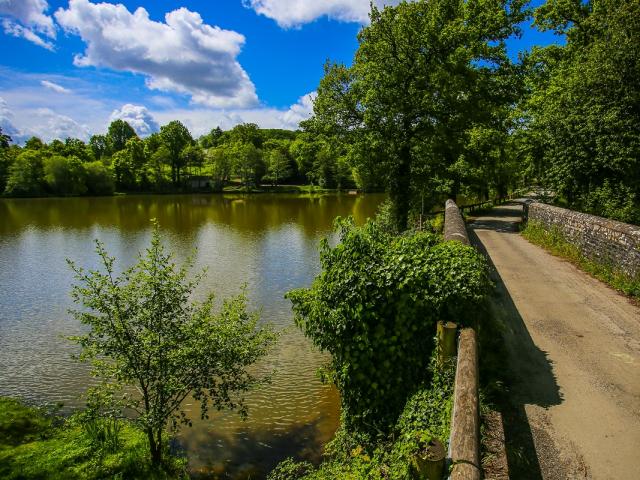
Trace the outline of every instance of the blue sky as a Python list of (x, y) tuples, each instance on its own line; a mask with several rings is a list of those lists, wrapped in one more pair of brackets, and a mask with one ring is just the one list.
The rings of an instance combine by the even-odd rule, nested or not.
[[(35, 134), (46, 140), (74, 136), (86, 139), (90, 134), (103, 132), (110, 121), (124, 117), (144, 136), (174, 118), (183, 121), (195, 135), (200, 135), (219, 125), (226, 129), (240, 122), (254, 122), (264, 127), (293, 128), (310, 113), (312, 94), (321, 78), (323, 64), (328, 59), (349, 64), (357, 47), (356, 33), (367, 20), (369, 0), (130, 0), (99, 3), (89, 0), (0, 0), (0, 46), (3, 53), (0, 68), (0, 126), (19, 140)], [(560, 40), (549, 33), (538, 32), (525, 23), (523, 38), (509, 41), (509, 54)], [(399, 2), (376, 0), (378, 4)]]

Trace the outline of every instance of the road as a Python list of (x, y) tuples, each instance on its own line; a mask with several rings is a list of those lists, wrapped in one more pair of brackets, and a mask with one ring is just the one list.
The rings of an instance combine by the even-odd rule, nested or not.
[(503, 323), (510, 378), (508, 407), (503, 409), (501, 418), (509, 478), (517, 479), (640, 479), (640, 309), (629, 300), (570, 264), (531, 244), (518, 233), (516, 223), (520, 220), (521, 206), (516, 203), (495, 208), (489, 215), (476, 219), (469, 227), (471, 241), (487, 254), (493, 266), (497, 289), (495, 313)]

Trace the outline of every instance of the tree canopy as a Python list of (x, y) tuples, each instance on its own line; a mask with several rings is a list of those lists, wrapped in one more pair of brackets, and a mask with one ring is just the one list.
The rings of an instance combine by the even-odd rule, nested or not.
[(362, 179), (380, 176), (392, 199), (395, 221), (401, 229), (406, 228), (411, 205), (422, 191), (431, 195), (439, 193), (460, 194), (462, 179), (455, 166), (465, 155), (471, 129), (486, 125), (505, 129), (494, 119), (496, 109), (515, 101), (511, 72), (513, 67), (506, 54), (505, 40), (518, 31), (516, 26), (524, 17), (521, 1), (482, 0), (466, 2), (455, 0), (432, 0), (400, 4), (396, 7), (372, 8), (370, 25), (362, 29), (358, 36), (359, 44), (352, 67), (327, 63), (314, 106), (314, 117), (303, 123), (306, 130), (335, 139), (347, 147), (349, 159)]

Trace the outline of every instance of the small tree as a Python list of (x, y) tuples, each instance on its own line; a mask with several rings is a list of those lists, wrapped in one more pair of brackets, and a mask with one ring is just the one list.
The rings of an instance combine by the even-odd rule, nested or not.
[(133, 266), (116, 275), (114, 269), (115, 259), (108, 255), (103, 244), (96, 240), (97, 250), (104, 271), (86, 271), (69, 261), (78, 282), (72, 289), (72, 298), (83, 308), (71, 312), (77, 319), (90, 327), (87, 334), (73, 338), (81, 347), (80, 360), (91, 362), (93, 375), (103, 381), (94, 389), (105, 392), (121, 392), (120, 413), (126, 408), (135, 412), (135, 420), (147, 434), (152, 464), (158, 465), (162, 463), (163, 435), (169, 425), (174, 429), (181, 423), (192, 425), (182, 406), (183, 402), (189, 396), (200, 402), (202, 418), (208, 418), (209, 407), (238, 410), (243, 417), (248, 413), (241, 394), (269, 380), (250, 373), (247, 369), (266, 354), (275, 341), (275, 335), (270, 327), (258, 327), (258, 315), (246, 312), (246, 296), (242, 294), (227, 300), (216, 310), (213, 294), (201, 303), (191, 302), (191, 296), (203, 274), (188, 281), (187, 274), (192, 265), (191, 260), (178, 268), (161, 243), (158, 226), (155, 222), (151, 245)]

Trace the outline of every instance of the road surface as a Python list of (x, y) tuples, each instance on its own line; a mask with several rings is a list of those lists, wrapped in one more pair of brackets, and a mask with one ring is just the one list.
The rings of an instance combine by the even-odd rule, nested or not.
[(487, 254), (494, 267), (498, 293), (495, 300), (496, 312), (503, 324), (510, 376), (509, 406), (502, 413), (502, 425), (509, 478), (517, 479), (640, 479), (640, 309), (629, 300), (570, 264), (529, 243), (516, 231), (522, 208), (518, 203), (495, 208), (489, 215), (476, 219), (469, 227), (471, 241)]

